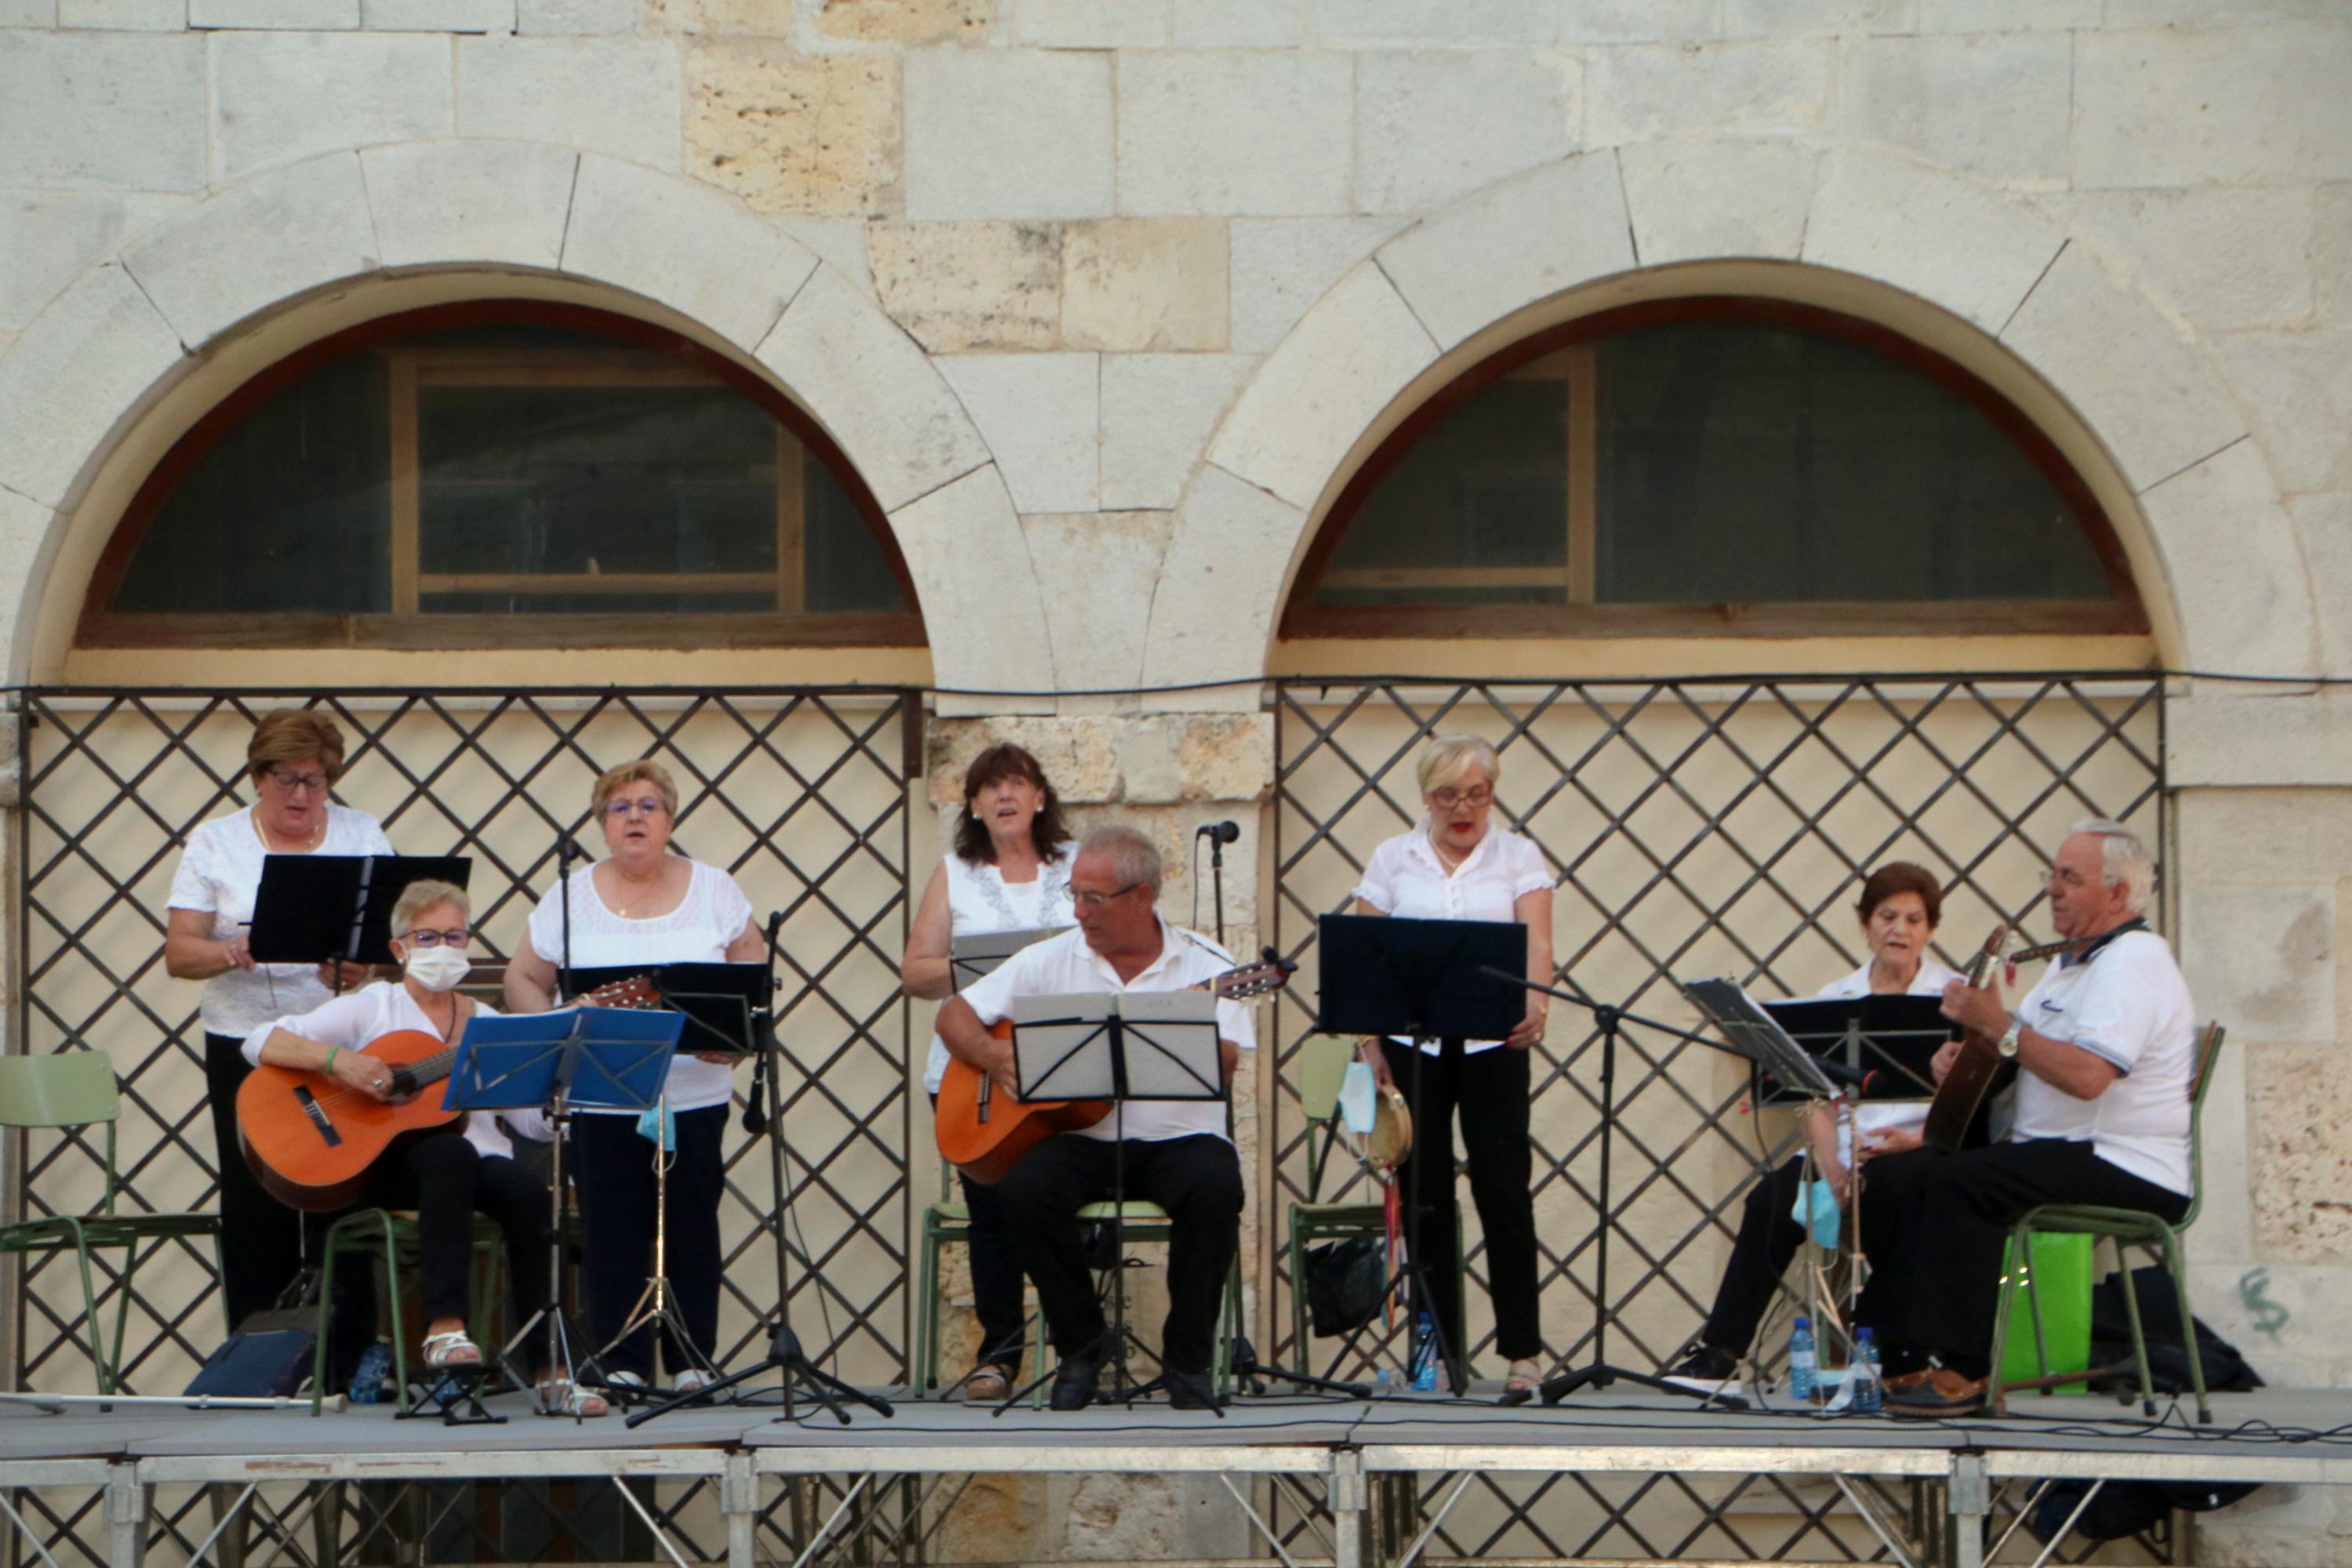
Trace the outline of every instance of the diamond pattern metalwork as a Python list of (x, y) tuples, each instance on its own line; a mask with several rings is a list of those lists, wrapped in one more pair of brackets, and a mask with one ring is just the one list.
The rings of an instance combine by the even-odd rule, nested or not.
[[(1891, 858), (1918, 860), (1945, 880), (1944, 956), (1965, 955), (1999, 918), (2032, 928), (2047, 855), (2074, 819), (2109, 816), (2164, 844), (2161, 685), (2144, 674), (2020, 674), (1504, 683), (1289, 681), (1277, 689), (1275, 940), (1303, 973), (1277, 999), (1278, 1084), (1273, 1115), (1276, 1201), (1370, 1202), (1378, 1191), (1353, 1162), (1334, 1159), (1311, 1194), (1314, 1143), (1291, 1069), (1314, 1021), (1316, 919), (1344, 908), (1374, 846), (1421, 819), (1414, 759), (1433, 735), (1475, 731), (1496, 744), (1503, 763), (1498, 819), (1539, 844), (1559, 879), (1554, 931), (1560, 974), (1599, 1000), (1685, 1029), (1698, 1024), (1672, 982), (1728, 974), (1761, 995), (1807, 995), (1864, 958), (1852, 901), (1865, 870)], [(1732, 1058), (1633, 1024), (1620, 1035), (1612, 1193), (1607, 1358), (1633, 1366), (1664, 1363), (1706, 1315), (1750, 1175), (1785, 1155), (1785, 1118), (1748, 1115), (1747, 1073)], [(1855, 1560), (1881, 1550), (1842, 1500), (1798, 1494), (1780, 1477), (1479, 1478), (1431, 1546), (1439, 1556), (1685, 1555)], [(1562, 1003), (1536, 1064), (1532, 1120), (1546, 1343), (1566, 1365), (1595, 1355), (1600, 1032)], [(1340, 1376), (1370, 1376), (1383, 1347), (1367, 1335), (1284, 1348), (1285, 1357)], [(1278, 1247), (1271, 1322), (1287, 1329), (1292, 1262)], [(1470, 1292), (1471, 1353), (1492, 1355), (1484, 1290)], [(1471, 1273), (1484, 1284), (1475, 1213), (1464, 1198)]]
[[(588, 690), (396, 692), (37, 690), (24, 694), (20, 1037), (26, 1051), (95, 1047), (115, 1060), (126, 1097), (119, 1152), (129, 1205), (155, 1210), (208, 1207), (215, 1177), (204, 1103), (197, 988), (165, 976), (161, 953), (170, 879), (187, 831), (244, 801), (243, 752), (255, 716), (276, 706), (321, 706), (344, 731), (350, 753), (337, 798), (377, 816), (396, 846), (474, 856), (478, 952), (502, 960), (553, 878), (557, 833), (583, 835), (591, 784), (604, 767), (648, 754), (667, 762), (681, 784), (678, 847), (730, 871), (758, 910), (783, 913), (779, 1001), (793, 1318), (804, 1342), (849, 1378), (883, 1384), (904, 1376), (909, 1334), (908, 1026), (897, 976), (908, 913), (908, 767), (922, 719), (914, 695), (887, 689)], [(142, 1260), (123, 1372), (132, 1393), (180, 1387), (220, 1332), (208, 1257), (184, 1243), (163, 1243)], [(744, 1138), (730, 1158), (720, 1360), (740, 1355), (773, 1310), (773, 1250), (763, 1223), (776, 1205), (763, 1147)], [(79, 1390), (89, 1378), (79, 1300), (63, 1271), (38, 1262), (26, 1269), (17, 1300), (20, 1386)], [(29, 1139), (20, 1184), (27, 1214), (61, 1213), (96, 1197), (98, 1152), (69, 1136)]]

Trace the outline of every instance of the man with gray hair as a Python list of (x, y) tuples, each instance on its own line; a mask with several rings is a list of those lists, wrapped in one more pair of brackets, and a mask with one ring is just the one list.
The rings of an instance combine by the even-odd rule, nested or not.
[(1875, 1268), (1857, 1309), (1857, 1320), (1876, 1329), (1886, 1350), (1890, 1413), (1924, 1415), (1968, 1415), (1983, 1405), (2005, 1239), (2017, 1218), (2038, 1205), (2065, 1203), (2143, 1210), (2177, 1221), (2190, 1203), (2189, 1131), (2195, 1029), (2193, 1005), (2169, 946), (2142, 918), (2154, 884), (2154, 862), (2136, 833), (2112, 820), (2082, 821), (2059, 847), (2048, 882), (2051, 921), (2069, 945), (2012, 1013), (1994, 974), (1979, 988), (1957, 981), (1946, 988), (1943, 1010), (1966, 1034), (1937, 1055), (1939, 1082), (1961, 1049), (1994, 1051), (2018, 1067), (2013, 1122), (2005, 1142), (1949, 1154), (1921, 1149), (1873, 1160), (1864, 1167), (1864, 1243)]
[[(1169, 1304), (1160, 1352), (1169, 1402), (1177, 1408), (1209, 1408), (1215, 1403), (1210, 1377), (1218, 1313), (1238, 1242), (1243, 1185), (1237, 1155), (1226, 1134), (1223, 1100), (1136, 1100), (1093, 1126), (1048, 1137), (1022, 1157), (997, 1185), (1023, 1268), (1035, 1285), (1059, 1364), (1050, 1396), (1055, 1410), (1081, 1409), (1093, 1399), (1107, 1345), (1107, 1324), (1084, 1258), (1077, 1209), (1111, 1197), (1115, 1171), (1123, 1163), (1127, 1197), (1156, 1203), (1170, 1215)], [(1156, 910), (1163, 860), (1150, 840), (1131, 828), (1109, 826), (1082, 843), (1068, 879), (1077, 929), (1027, 946), (942, 1006), (937, 1030), (950, 1053), (991, 1075), (996, 1095), (1018, 1099), (1012, 1047), (990, 1034), (1022, 995), (1176, 991), (1202, 986), (1235, 966), (1231, 955), (1202, 936), (1173, 927)], [(1241, 1003), (1220, 998), (1216, 1007), (1224, 1083), (1230, 1085), (1240, 1050), (1255, 1047), (1249, 1013)]]

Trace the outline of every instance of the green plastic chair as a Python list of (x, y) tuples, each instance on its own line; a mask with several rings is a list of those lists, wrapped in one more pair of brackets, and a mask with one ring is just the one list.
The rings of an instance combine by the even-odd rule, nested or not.
[[(110, 1060), (97, 1051), (77, 1048), (47, 1056), (0, 1058), (0, 1125), (20, 1129), (71, 1130), (103, 1123), (105, 1184), (102, 1205), (96, 1214), (48, 1216), (0, 1227), (0, 1255), (73, 1252), (78, 1265), (91, 1356), (100, 1394), (117, 1393), (127, 1321), (142, 1248), (158, 1241), (210, 1235), (215, 1241), (214, 1273), (218, 1281), (218, 1215), (192, 1213), (118, 1214), (117, 1200), (121, 1185), (116, 1169), (116, 1127), (121, 1107), (120, 1088)], [(117, 1291), (117, 1311), (110, 1349), (100, 1330), (91, 1265), (92, 1251), (120, 1247), (125, 1254)]]
[[(969, 1205), (950, 1199), (955, 1173), (941, 1162), (939, 1199), (926, 1207), (920, 1226), (915, 1344), (907, 1397), (922, 1398), (939, 1385), (940, 1345), (938, 1279), (940, 1258), (947, 1246), (968, 1245), (971, 1237)], [(1034, 1310), (1028, 1317), (1026, 1364), (1035, 1364), (1042, 1339), (1039, 1315)]]
[[(374, 1258), (385, 1272), (387, 1308), (399, 1413), (409, 1414), (408, 1339), (404, 1330), (400, 1268), (415, 1265), (420, 1230), (414, 1212), (371, 1208), (342, 1215), (331, 1225), (324, 1238), (312, 1380), (314, 1416), (322, 1411), (327, 1382), (326, 1367), (337, 1260), (343, 1253), (361, 1252)], [(495, 1221), (478, 1213), (473, 1220), (473, 1249), (477, 1259), (467, 1327), (488, 1355), (500, 1342), (488, 1329), (503, 1289), (504, 1234)]]
[[(2143, 1414), (2153, 1418), (2157, 1410), (2143, 1326), (2127, 1264), (2127, 1247), (2141, 1246), (2165, 1264), (2174, 1281), (2200, 1424), (2210, 1424), (2211, 1415), (2188, 1293), (2180, 1237), (2197, 1219), (2204, 1194), (2201, 1163), (2201, 1113), (2226, 1033), (2217, 1021), (2203, 1029), (2197, 1043), (2191, 1092), (2190, 1145), (2192, 1195), (2189, 1210), (2176, 1226), (2149, 1212), (2093, 1205), (2044, 1205), (2021, 1215), (2012, 1228), (2011, 1255), (2023, 1255), (2032, 1233), (2079, 1234), (2114, 1241), (2134, 1350)], [(1996, 1367), (2006, 1336), (2020, 1270), (2010, 1270), (2004, 1276), (1992, 1341)], [(2042, 1335), (2039, 1288), (2032, 1270), (2026, 1270), (2027, 1289), (2039, 1341)]]
[[(1323, 1241), (1387, 1234), (1384, 1203), (1332, 1203), (1292, 1201), (1286, 1214), (1294, 1354), (1306, 1366), (1309, 1352), (1308, 1314), (1303, 1271), (1307, 1247)], [(1339, 1097), (1348, 1066), (1356, 1055), (1353, 1042), (1345, 1037), (1310, 1035), (1298, 1048), (1298, 1089), (1302, 1110), (1309, 1124), (1309, 1147), (1338, 1114)], [(1459, 1199), (1454, 1197), (1456, 1299), (1466, 1299), (1466, 1261), (1463, 1245)]]

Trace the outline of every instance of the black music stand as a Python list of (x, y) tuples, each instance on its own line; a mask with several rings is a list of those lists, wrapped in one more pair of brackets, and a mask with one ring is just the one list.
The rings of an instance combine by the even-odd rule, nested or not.
[(955, 937), (951, 942), (950, 978), (952, 990), (958, 993), (992, 972), (1017, 952), (1038, 942), (1062, 934), (1075, 928), (1068, 926), (1015, 929)]
[(415, 881), (435, 879), (467, 887), (472, 861), (468, 857), (272, 855), (265, 856), (250, 927), (249, 950), (257, 963), (314, 963), (332, 959), (373, 965), (395, 962), (389, 949), (391, 911), (403, 891)]
[[(1611, 1311), (1607, 1290), (1610, 1229), (1613, 1220), (1611, 1174), (1615, 1116), (1614, 1075), (1617, 1039), (1622, 1024), (1630, 1021), (1670, 1037), (1722, 1050), (1721, 1042), (1601, 1003), (1579, 990), (1544, 985), (1525, 979), (1520, 973), (1496, 964), (1484, 972), (1491, 977), (1569, 1002), (1591, 1013), (1602, 1036), (1601, 1106), (1600, 1169), (1597, 1182), (1593, 1359), (1585, 1365), (1543, 1382), (1537, 1391), (1547, 1406), (1585, 1387), (1603, 1388), (1621, 1381), (1735, 1409), (1748, 1409), (1747, 1400), (1733, 1394), (1692, 1389), (1662, 1375), (1613, 1365), (1605, 1359), (1605, 1335)], [(1507, 1405), (1527, 1403), (1528, 1393), (1506, 1391), (1500, 1402)]]
[[(1424, 1043), (1436, 1041), (1442, 1061), (1459, 1062), (1465, 1039), (1501, 1039), (1526, 1016), (1517, 980), (1499, 985), (1486, 973), (1488, 966), (1522, 971), (1527, 954), (1527, 928), (1519, 923), (1327, 914), (1318, 921), (1318, 1033), (1409, 1037), (1412, 1042), (1409, 1103), (1417, 1142), (1423, 1125), (1423, 1088)], [(1441, 1184), (1439, 1201), (1453, 1202), (1454, 1173), (1431, 1174), (1425, 1162), (1416, 1165), (1413, 1189), (1405, 1201), (1406, 1257), (1382, 1291), (1391, 1298), (1404, 1287), (1412, 1310), (1429, 1314), (1454, 1397), (1466, 1395), (1466, 1345), (1460, 1352), (1430, 1289), (1420, 1229), (1432, 1180)]]
[[(1192, 990), (1033, 995), (1015, 998), (1012, 1043), (1019, 1100), (1109, 1101), (1113, 1121), (1113, 1258), (1124, 1258), (1124, 1109), (1130, 1100), (1223, 1102), (1226, 1095), (1214, 996)], [(1168, 1386), (1168, 1373), (1137, 1384), (1128, 1377), (1129, 1350), (1150, 1354), (1125, 1321), (1124, 1290), (1114, 1278), (1110, 1339), (1113, 1399), (1125, 1402)], [(1010, 1394), (992, 1414), (1011, 1409), (1057, 1373), (1048, 1372)], [(1213, 1403), (1210, 1409), (1222, 1419), (1223, 1406)]]
[[(1864, 1080), (1858, 1091), (1864, 1100), (1924, 1099), (1934, 1092), (1932, 1057), (1956, 1032), (1942, 1014), (1940, 996), (1870, 994), (1845, 998), (1821, 998), (1757, 1004), (1811, 1058), (1836, 1062)], [(1783, 1103), (1806, 1098), (1791, 1086), (1782, 1086), (1775, 1077), (1765, 1103)]]
[[(549, 1232), (549, 1299), (500, 1347), (504, 1363), (544, 1320), (547, 1370), (577, 1385), (572, 1345), (579, 1331), (562, 1307), (563, 1147), (568, 1122), (574, 1106), (641, 1110), (658, 1100), (681, 1027), (675, 1015), (591, 1007), (534, 1015), (478, 1016), (468, 1022), (459, 1039), (444, 1098), (444, 1108), (471, 1110), (543, 1109), (551, 1127)], [(508, 1365), (508, 1375), (520, 1386), (529, 1386)]]

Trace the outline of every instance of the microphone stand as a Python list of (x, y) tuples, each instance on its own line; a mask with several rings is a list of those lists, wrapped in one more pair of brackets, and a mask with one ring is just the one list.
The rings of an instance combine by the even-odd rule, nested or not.
[[(1605, 1335), (1612, 1310), (1608, 1294), (1609, 1230), (1613, 1219), (1611, 1205), (1611, 1169), (1615, 1109), (1613, 1091), (1616, 1045), (1621, 1023), (1630, 1021), (1670, 1037), (1720, 1049), (1717, 1041), (1603, 1004), (1578, 990), (1544, 985), (1495, 966), (1480, 965), (1481, 973), (1568, 1002), (1589, 1012), (1601, 1031), (1601, 1140), (1594, 1299), (1596, 1310), (1592, 1360), (1587, 1364), (1545, 1381), (1538, 1389), (1546, 1406), (1586, 1387), (1605, 1388), (1618, 1380), (1733, 1409), (1748, 1409), (1746, 1399), (1722, 1392), (1702, 1393), (1656, 1374), (1612, 1365), (1605, 1358)], [(1503, 1394), (1505, 1404), (1527, 1403), (1528, 1392)]]

